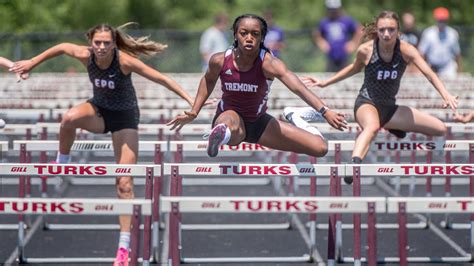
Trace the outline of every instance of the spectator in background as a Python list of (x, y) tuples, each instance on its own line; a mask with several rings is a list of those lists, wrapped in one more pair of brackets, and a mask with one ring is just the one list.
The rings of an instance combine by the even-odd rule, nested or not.
[(201, 35), (199, 48), (202, 58), (202, 70), (205, 72), (207, 69), (209, 60), (212, 55), (216, 53), (225, 51), (230, 45), (228, 38), (229, 34), (227, 33), (228, 21), (228, 17), (225, 13), (220, 13), (215, 16), (214, 20), (214, 24), (210, 27)]
[[(403, 40), (407, 42), (415, 47), (418, 47), (419, 41), (420, 41), (421, 33), (416, 27), (416, 21), (415, 17), (412, 13), (408, 12), (404, 12), (402, 16), (402, 30), (400, 38), (400, 40)], [(406, 72), (407, 73), (420, 73), (419, 69), (412, 63), (411, 62), (407, 65)]]
[(433, 16), (437, 24), (426, 29), (423, 33), (418, 47), (421, 53), (434, 71), (440, 75), (446, 77), (455, 77), (457, 72), (461, 71), (460, 59), (461, 53), (460, 54), (459, 36), (457, 31), (447, 25), (449, 18), (449, 11), (444, 7), (439, 7), (434, 9)]
[(264, 12), (263, 17), (267, 22), (268, 26), (268, 31), (264, 41), (265, 46), (271, 50), (274, 56), (280, 58), (281, 52), (282, 49), (285, 48), (284, 35), (283, 29), (275, 25), (273, 19), (273, 12), (270, 10), (266, 10), (268, 11)]
[(360, 25), (352, 18), (343, 14), (341, 0), (326, 0), (325, 3), (327, 11), (327, 16), (320, 21), (318, 28), (314, 30), (313, 35), (314, 41), (321, 51), (327, 55), (327, 61), (326, 72), (337, 72), (347, 65), (350, 54), (355, 51), (355, 50), (359, 44), (362, 33)]

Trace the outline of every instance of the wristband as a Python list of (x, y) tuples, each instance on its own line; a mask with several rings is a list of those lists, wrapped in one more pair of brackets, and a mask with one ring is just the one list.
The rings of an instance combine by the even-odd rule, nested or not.
[(317, 111), (322, 115), (320, 116), (324, 116), (324, 114), (330, 109), (326, 106), (322, 106), (324, 107), (322, 107)]

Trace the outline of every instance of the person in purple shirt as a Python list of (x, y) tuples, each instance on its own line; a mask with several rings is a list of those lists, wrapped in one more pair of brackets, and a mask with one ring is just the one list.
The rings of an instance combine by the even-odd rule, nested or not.
[(340, 70), (348, 64), (349, 58), (351, 53), (354, 52), (360, 41), (362, 33), (360, 25), (352, 18), (343, 14), (341, 0), (326, 0), (325, 3), (327, 10), (327, 16), (320, 21), (318, 28), (314, 29), (313, 36), (314, 41), (318, 47), (327, 57), (326, 72), (336, 72)]
[(264, 12), (263, 17), (267, 22), (268, 26), (268, 31), (264, 41), (265, 46), (270, 49), (274, 56), (280, 58), (281, 54), (281, 50), (286, 46), (284, 38), (284, 33), (283, 29), (275, 25), (273, 19), (273, 12), (270, 10), (268, 10)]

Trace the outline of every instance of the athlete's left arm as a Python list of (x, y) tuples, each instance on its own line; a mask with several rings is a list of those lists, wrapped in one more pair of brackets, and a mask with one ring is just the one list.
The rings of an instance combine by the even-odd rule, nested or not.
[(454, 111), (456, 110), (458, 102), (456, 97), (455, 97), (448, 92), (443, 83), (440, 79), (423, 58), (416, 48), (401, 40), (401, 45), (400, 47), (404, 58), (409, 62), (413, 62), (414, 65), (419, 69), (432, 85), (433, 85), (443, 98), (445, 107), (450, 107)]
[(164, 86), (178, 95), (185, 100), (192, 106), (193, 104), (193, 100), (191, 96), (175, 81), (169, 77), (154, 69), (144, 63), (140, 60), (122, 52), (120, 55), (120, 62), (122, 73), (127, 74), (133, 72), (138, 74), (154, 82)]
[[(318, 111), (323, 109), (326, 105), (317, 95), (307, 88), (305, 86), (297, 76), (287, 68), (285, 64), (279, 59), (267, 54), (262, 66), (266, 78), (270, 79), (277, 78), (287, 87), (294, 93), (297, 95), (309, 105)], [(346, 122), (343, 113), (338, 113), (328, 108), (323, 115), (323, 116), (327, 121), (330, 125), (337, 129), (341, 130), (346, 127)]]

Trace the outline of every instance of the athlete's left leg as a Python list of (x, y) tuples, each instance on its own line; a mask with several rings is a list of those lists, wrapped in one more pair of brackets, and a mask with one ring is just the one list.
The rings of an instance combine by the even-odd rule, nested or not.
[[(137, 164), (138, 148), (138, 131), (135, 129), (123, 129), (112, 133), (112, 138), (114, 149), (116, 162), (119, 164)], [(130, 236), (131, 216), (119, 216), (120, 231), (119, 248), (117, 252), (117, 256), (114, 265), (128, 265), (128, 255), (130, 240)], [(117, 178), (116, 182), (117, 186), (117, 194), (120, 199), (134, 199), (133, 180), (131, 176), (123, 176)]]
[(389, 121), (384, 126), (384, 128), (391, 129), (396, 129), (408, 132), (414, 132), (432, 136), (441, 136), (446, 135), (447, 129), (445, 125), (442, 121), (435, 117), (431, 115), (422, 112), (414, 108), (409, 107), (405, 106), (399, 106), (397, 110)]

